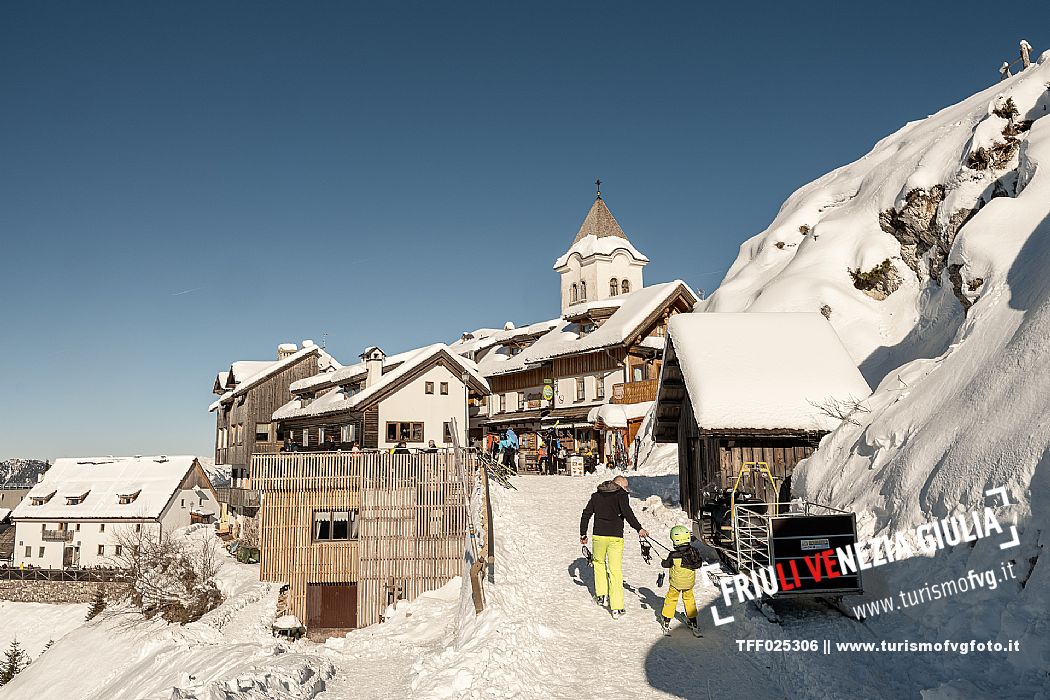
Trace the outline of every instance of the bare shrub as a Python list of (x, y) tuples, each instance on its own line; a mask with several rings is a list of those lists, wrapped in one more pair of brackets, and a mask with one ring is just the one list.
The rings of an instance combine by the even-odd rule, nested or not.
[(870, 409), (866, 408), (861, 399), (851, 396), (846, 399), (838, 399), (830, 397), (821, 402), (808, 401), (810, 404), (826, 415), (837, 420), (860, 426), (859, 421), (853, 416), (858, 413), (870, 413)]
[(260, 530), (258, 517), (242, 517), (240, 524), (240, 531), (238, 540), (241, 545), (246, 547), (258, 549), (260, 545)]
[(169, 622), (183, 624), (194, 621), (221, 604), (223, 597), (215, 582), (215, 576), (221, 564), (220, 552), (212, 539), (183, 538), (175, 539), (166, 534), (159, 535), (151, 528), (136, 528), (128, 526), (115, 532), (116, 554), (110, 558), (112, 565), (128, 572), (130, 585), (127, 597), (130, 603), (148, 619), (158, 616)]

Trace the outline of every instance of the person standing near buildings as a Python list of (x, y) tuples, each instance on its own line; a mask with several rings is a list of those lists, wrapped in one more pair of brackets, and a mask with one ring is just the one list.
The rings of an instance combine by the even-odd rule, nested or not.
[(515, 455), (519, 446), (518, 438), (512, 428), (508, 428), (506, 432), (505, 443), (503, 454), (503, 464), (512, 470), (516, 470), (516, 464)]
[(608, 606), (614, 619), (624, 614), (622, 559), (624, 544), (623, 533), (625, 520), (636, 530), (641, 538), (647, 537), (648, 533), (641, 525), (630, 506), (627, 477), (618, 476), (612, 480), (603, 482), (591, 496), (582, 514), (580, 524), (580, 543), (586, 545), (589, 520), (594, 517), (592, 562), (594, 569), (596, 602), (601, 606)]

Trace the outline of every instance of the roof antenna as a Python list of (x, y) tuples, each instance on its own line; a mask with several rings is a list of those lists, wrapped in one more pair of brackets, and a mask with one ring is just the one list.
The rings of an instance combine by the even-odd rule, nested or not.
[(596, 179), (595, 183), (597, 192), (596, 193), (596, 199), (601, 199), (601, 190), (600, 192), (601, 181), (600, 179)]
[(325, 333), (322, 333), (322, 340), (320, 346), (322, 350), (324, 350), (326, 346), (326, 344), (327, 332), (323, 332)]

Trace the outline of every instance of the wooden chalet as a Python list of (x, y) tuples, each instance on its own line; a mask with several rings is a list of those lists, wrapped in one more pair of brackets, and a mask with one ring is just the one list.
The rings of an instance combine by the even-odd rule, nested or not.
[(676, 314), (691, 311), (698, 298), (682, 280), (644, 287), (642, 271), (649, 260), (632, 245), (598, 193), (569, 250), (553, 266), (560, 276), (562, 308), (559, 318), (517, 329), (509, 324), (501, 331), (483, 328), (466, 334), (452, 345), (453, 350), (476, 361), (492, 392), (486, 406), (477, 406), (471, 415), (472, 439), (513, 428), (521, 439), (525, 470), (534, 471), (538, 458), (538, 437), (556, 426), (563, 444), (571, 452), (590, 454), (598, 461), (609, 459), (615, 431), (621, 431), (615, 444), (630, 445), (628, 427), (595, 422), (593, 409), (609, 403), (642, 404), (655, 400), (667, 321)]
[(702, 507), (716, 497), (718, 490), (730, 487), (745, 462), (764, 461), (769, 465), (780, 493), (773, 493), (769, 482), (758, 476), (746, 476), (741, 486), (766, 502), (784, 501), (790, 497), (790, 478), (795, 465), (813, 453), (822, 438), (841, 421), (819, 407), (836, 402), (848, 403), (864, 399), (872, 392), (829, 322), (820, 313), (698, 313), (678, 315), (670, 321), (655, 414), (654, 437), (657, 442), (678, 444), (681, 505), (696, 520)]
[[(409, 448), (425, 448), (431, 440), (438, 446), (451, 446), (454, 441), (451, 433), (453, 421), (464, 426), (468, 401), (488, 396), (488, 384), (471, 361), (451, 352), (447, 346), (439, 343), (389, 357), (378, 347), (367, 348), (361, 355), (361, 363), (293, 383), (289, 389), (294, 398), (275, 410), (272, 417), (285, 441), (283, 448), (288, 451), (332, 451), (350, 449), (355, 443), (362, 449), (389, 449), (404, 441)], [(461, 434), (458, 441), (465, 443), (466, 435)]]
[(294, 344), (278, 345), (276, 359), (269, 361), (236, 361), (229, 370), (218, 373), (212, 391), (220, 396), (208, 409), (216, 413), (215, 444), (215, 464), (230, 466), (231, 484), (218, 489), (221, 507), (220, 521), (221, 527), (235, 530), (239, 516), (255, 516), (260, 500), (259, 492), (248, 487), (247, 479), (252, 455), (258, 453), (276, 453), (280, 445), (279, 436), (272, 419), (274, 411), (287, 402), (291, 394), (288, 388), (296, 381), (342, 367), (329, 354), (309, 340), (304, 340), (300, 349)]
[(381, 621), (384, 610), (398, 600), (411, 600), (423, 592), (438, 588), (463, 573), (468, 521), (468, 494), (462, 474), (473, 474), (478, 467), (476, 456), (448, 450), (433, 453), (395, 454), (383, 452), (291, 453), (253, 456), (252, 481), (267, 494), (261, 509), (261, 580), (287, 583), (286, 610), (312, 629), (364, 627)]

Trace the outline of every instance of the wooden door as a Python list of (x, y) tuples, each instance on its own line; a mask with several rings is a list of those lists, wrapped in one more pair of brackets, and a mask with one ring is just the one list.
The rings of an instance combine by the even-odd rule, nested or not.
[(317, 583), (307, 585), (307, 627), (312, 628), (357, 628), (357, 583)]

